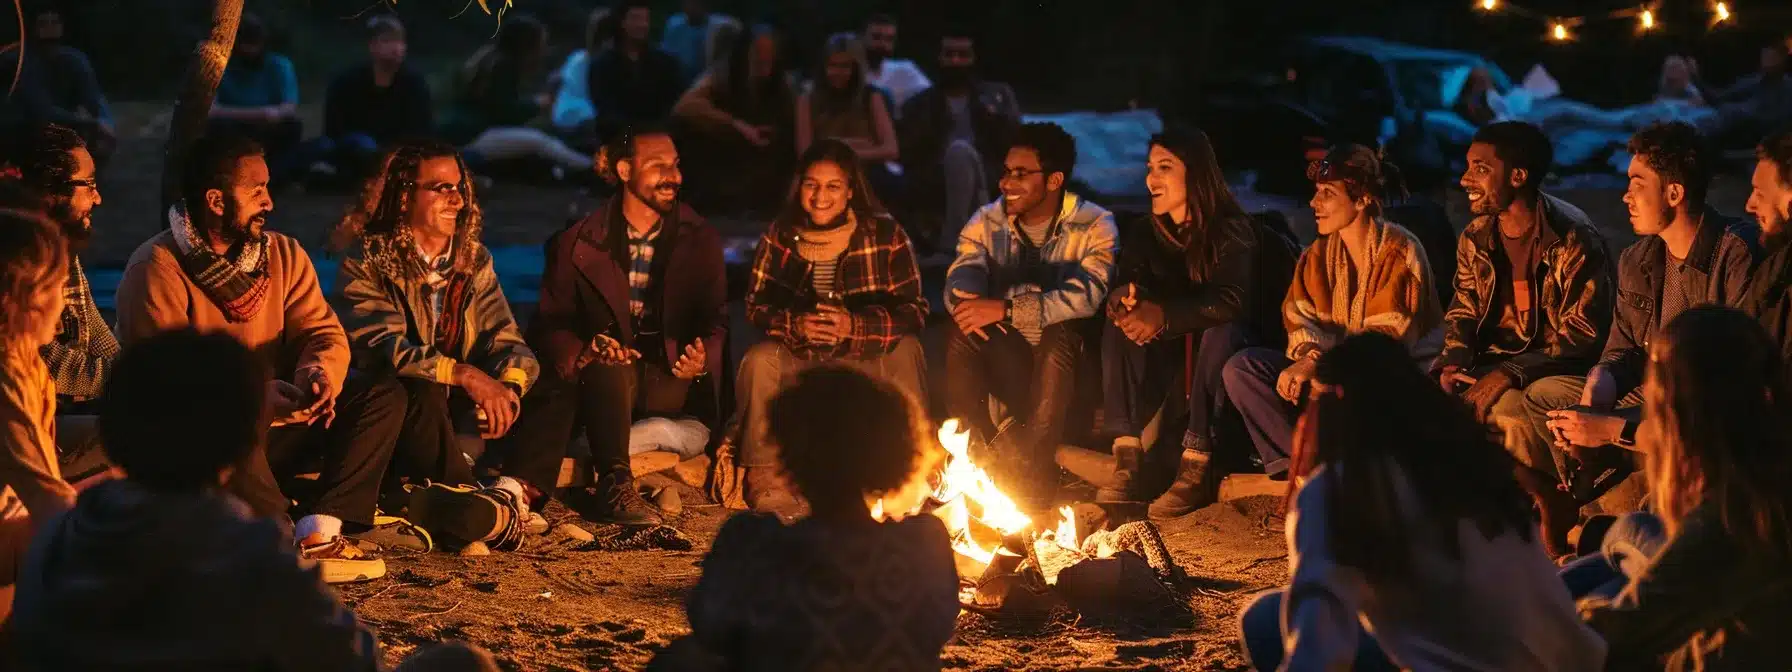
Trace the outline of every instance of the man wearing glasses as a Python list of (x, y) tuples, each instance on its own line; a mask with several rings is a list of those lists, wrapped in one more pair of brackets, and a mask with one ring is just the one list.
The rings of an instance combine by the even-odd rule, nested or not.
[(0, 180), (21, 187), (5, 206), (36, 209), (60, 226), (68, 242), (71, 256), (61, 328), (56, 339), (40, 351), (54, 379), (61, 409), (75, 410), (77, 414), (58, 417), (58, 432), (65, 474), (72, 483), (105, 467), (100, 451), (94, 449), (92, 415), (81, 415), (81, 404), (97, 397), (119, 349), (119, 343), (99, 312), (78, 255), (84, 250), (92, 235), (91, 212), (103, 201), (97, 187), (95, 162), (80, 134), (72, 128), (48, 123), (28, 129), (15, 142), (0, 168)]
[[(1037, 502), (1049, 499), (1056, 469), (1053, 458), (1074, 387), (1074, 373), (1091, 321), (1103, 304), (1113, 273), (1118, 233), (1112, 213), (1065, 190), (1077, 156), (1074, 138), (1055, 124), (1032, 123), (1020, 127), (1000, 178), (1001, 199), (982, 207), (964, 227), (957, 240), (957, 255), (947, 272), (945, 303), (955, 327), (947, 343), (947, 410), (973, 432), (973, 439), (994, 447), (999, 471), (1016, 482), (1023, 496)], [(1008, 415), (998, 426), (987, 402), (991, 394), (1003, 403)]]

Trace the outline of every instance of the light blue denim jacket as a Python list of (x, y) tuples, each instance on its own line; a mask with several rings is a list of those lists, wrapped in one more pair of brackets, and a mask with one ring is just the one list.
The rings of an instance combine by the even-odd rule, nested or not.
[(1066, 191), (1057, 221), (1052, 225), (1040, 249), (1041, 261), (1052, 269), (1057, 281), (1047, 287), (1020, 277), (1020, 240), (1014, 220), (1000, 199), (980, 208), (961, 231), (954, 260), (947, 272), (944, 306), (949, 312), (958, 304), (954, 289), (982, 297), (1011, 299), (1014, 326), (1026, 333), (1035, 333), (1052, 324), (1097, 315), (1109, 289), (1114, 274), (1117, 245), (1117, 227), (1112, 212)]

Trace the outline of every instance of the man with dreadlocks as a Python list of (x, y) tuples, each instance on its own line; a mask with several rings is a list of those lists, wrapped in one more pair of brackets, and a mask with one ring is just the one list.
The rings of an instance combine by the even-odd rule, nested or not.
[(499, 283), (489, 251), (479, 241), (483, 221), (464, 162), (455, 147), (434, 141), (403, 144), (388, 152), (338, 226), (333, 246), (345, 252), (333, 302), (345, 325), (357, 369), (395, 375), (407, 392), (408, 404), (387, 486), (403, 478), (431, 484), (412, 489), (407, 515), (411, 521), (457, 545), (493, 540), (525, 516), (523, 488), (512, 480), (488, 491), (465, 487), (474, 482), (470, 463), (457, 443), (456, 419), (464, 426), (477, 416), (481, 438), (491, 440), (508, 433), (520, 411), (520, 400), (539, 372), (535, 356), (524, 342)]
[(70, 256), (60, 328), (55, 339), (41, 349), (63, 408), (75, 408), (75, 413), (58, 417), (58, 441), (65, 474), (73, 481), (104, 469), (104, 458), (95, 447), (92, 417), (78, 405), (97, 397), (120, 347), (97, 307), (79, 257), (92, 235), (91, 212), (102, 202), (96, 179), (96, 162), (76, 130), (60, 125), (46, 124), (33, 127), (12, 139), (4, 160), (0, 162), (0, 180), (18, 184), (28, 205), (59, 225), (68, 243)]
[(686, 408), (689, 393), (700, 392), (699, 399), (717, 400), (727, 324), (727, 288), (719, 234), (678, 198), (682, 184), (678, 149), (664, 130), (636, 128), (612, 136), (598, 154), (599, 173), (620, 187), (608, 204), (548, 241), (539, 308), (528, 337), (546, 361), (541, 382), (524, 399), (524, 412), (506, 443), (504, 473), (527, 485), (532, 504), (545, 505), (554, 488), (572, 431), (582, 421), (588, 438), (597, 485), (590, 515), (603, 522), (642, 525), (661, 523), (660, 515), (635, 491), (627, 452), (634, 415), (676, 415)]
[(375, 579), (385, 573), (384, 563), (345, 538), (343, 532), (371, 530), (380, 487), (404, 414), (404, 392), (397, 382), (348, 373), (350, 352), (344, 330), (321, 291), (314, 266), (296, 239), (262, 230), (272, 206), (267, 165), (260, 145), (239, 136), (209, 135), (196, 140), (182, 169), (182, 200), (167, 211), (169, 227), (140, 246), (127, 263), (117, 294), (119, 336), (126, 345), (163, 331), (187, 328), (228, 333), (251, 349), (274, 376), (268, 383), (273, 427), (226, 484), (227, 489), (248, 504), (256, 516), (283, 520), (292, 504), (274, 471), (289, 477), (322, 463), (315, 496), (304, 501), (294, 535), (303, 556), (319, 563), (327, 583)]

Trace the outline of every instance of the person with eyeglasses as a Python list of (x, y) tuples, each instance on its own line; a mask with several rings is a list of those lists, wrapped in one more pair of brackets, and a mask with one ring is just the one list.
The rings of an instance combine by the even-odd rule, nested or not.
[(1324, 159), (1310, 164), (1307, 174), (1317, 187), (1312, 202), (1319, 238), (1301, 254), (1282, 305), (1288, 344), (1285, 350), (1250, 347), (1231, 357), (1222, 373), (1226, 393), (1238, 408), (1270, 478), (1286, 478), (1291, 463), (1294, 425), (1310, 390), (1318, 357), (1350, 335), (1376, 331), (1396, 338), (1410, 350), (1416, 366), (1427, 367), (1442, 345), (1442, 311), (1423, 246), (1413, 234), (1382, 216), (1393, 172), (1376, 151), (1356, 144), (1333, 148)]
[[(1001, 182), (1002, 198), (981, 208), (958, 235), (956, 260), (948, 267), (944, 303), (954, 322), (947, 345), (946, 407), (973, 433), (973, 440), (991, 445), (998, 454), (998, 478), (1005, 474), (1030, 504), (1046, 504), (1056, 480), (1054, 457), (1074, 389), (1076, 368), (1087, 341), (1093, 339), (1114, 272), (1118, 234), (1113, 213), (1067, 190), (1076, 155), (1075, 139), (1054, 123), (1032, 123), (1022, 126), (1007, 156)], [(998, 425), (987, 402), (992, 395), (1006, 407), (1007, 415)]]
[(92, 211), (103, 202), (96, 179), (96, 162), (78, 131), (61, 125), (46, 124), (33, 127), (13, 139), (0, 171), (1, 179), (19, 186), (19, 205), (42, 214), (60, 227), (70, 251), (60, 328), (54, 339), (39, 350), (49, 368), (63, 412), (57, 417), (58, 443), (64, 470), (74, 480), (105, 471), (105, 459), (97, 447), (97, 431), (87, 402), (97, 398), (119, 350), (118, 341), (99, 310), (79, 257), (92, 237)]

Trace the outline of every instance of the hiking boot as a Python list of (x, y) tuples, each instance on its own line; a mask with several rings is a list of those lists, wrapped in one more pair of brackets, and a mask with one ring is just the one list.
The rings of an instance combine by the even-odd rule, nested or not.
[(789, 489), (777, 467), (772, 466), (746, 467), (744, 500), (751, 510), (764, 513), (773, 513), (786, 520), (790, 520), (802, 516), (806, 511), (806, 506), (799, 497)]
[(327, 541), (305, 540), (311, 544), (301, 542), (299, 553), (302, 560), (315, 562), (325, 583), (336, 584), (368, 581), (386, 576), (386, 568), (383, 560), (368, 553), (343, 536), (336, 536)]
[(404, 518), (380, 514), (376, 514), (373, 527), (364, 532), (343, 535), (364, 548), (371, 545), (375, 551), (386, 550), (401, 550), (420, 553), (426, 553), (433, 549), (433, 539), (426, 529)]
[(1099, 504), (1138, 502), (1137, 484), (1143, 459), (1143, 449), (1139, 437), (1117, 437), (1114, 442), (1112, 448), (1114, 463), (1111, 481), (1097, 490), (1094, 501)]
[(514, 523), (521, 525), (520, 514), (504, 500), (514, 499), (509, 493), (501, 490), (448, 485), (441, 483), (428, 483), (420, 487), (411, 487), (407, 512), (408, 520), (426, 530), (436, 541), (458, 548), (473, 542), (489, 541), (499, 536)]
[(594, 489), (593, 513), (592, 522), (628, 525), (659, 525), (664, 522), (657, 509), (643, 499), (635, 488), (632, 476), (627, 470), (617, 470), (600, 478)]
[(1182, 454), (1181, 462), (1175, 480), (1167, 491), (1148, 506), (1148, 517), (1162, 520), (1184, 516), (1218, 501), (1220, 480), (1224, 476), (1209, 454), (1186, 448)]

